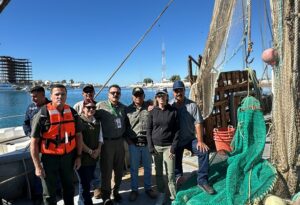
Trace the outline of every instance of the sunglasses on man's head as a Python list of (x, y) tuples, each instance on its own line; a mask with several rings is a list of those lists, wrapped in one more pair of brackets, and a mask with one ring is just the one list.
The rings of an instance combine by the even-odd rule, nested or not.
[(120, 95), (122, 93), (118, 92), (110, 92), (111, 95)]
[(95, 110), (96, 108), (96, 106), (85, 106), (88, 110), (92, 110), (90, 109)]

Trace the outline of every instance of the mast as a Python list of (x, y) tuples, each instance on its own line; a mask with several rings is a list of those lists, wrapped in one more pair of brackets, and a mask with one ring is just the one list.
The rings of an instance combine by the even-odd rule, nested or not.
[(162, 75), (161, 82), (164, 82), (166, 79), (166, 51), (164, 42), (162, 42)]

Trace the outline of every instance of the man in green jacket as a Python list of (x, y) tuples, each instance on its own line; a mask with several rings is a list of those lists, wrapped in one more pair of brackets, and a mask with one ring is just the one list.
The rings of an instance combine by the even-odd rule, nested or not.
[[(119, 192), (120, 185), (122, 180), (124, 165), (125, 150), (124, 147), (124, 135), (126, 128), (126, 120), (127, 118), (125, 110), (125, 105), (119, 102), (121, 94), (121, 88), (117, 85), (110, 85), (108, 95), (108, 99), (109, 100), (97, 103), (98, 114), (103, 128), (103, 137), (104, 143), (102, 147), (101, 160), (100, 158), (101, 176), (101, 183), (102, 197), (104, 205), (108, 205), (113, 204), (110, 198), (111, 190), (113, 191), (114, 201), (119, 202), (123, 200)], [(111, 186), (112, 171), (114, 171), (114, 179), (115, 185), (112, 190)]]

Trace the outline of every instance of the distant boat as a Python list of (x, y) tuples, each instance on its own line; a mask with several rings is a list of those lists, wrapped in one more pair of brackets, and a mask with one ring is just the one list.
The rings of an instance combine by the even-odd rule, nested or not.
[(6, 82), (0, 82), (0, 91), (12, 91), (16, 90), (16, 87), (10, 83)]
[(29, 92), (30, 91), (30, 87), (29, 86), (25, 86), (21, 88), (21, 91), (24, 91)]

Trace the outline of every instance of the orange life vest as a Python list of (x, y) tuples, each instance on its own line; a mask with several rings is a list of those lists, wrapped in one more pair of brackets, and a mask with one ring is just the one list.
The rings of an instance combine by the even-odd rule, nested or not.
[(49, 114), (50, 122), (50, 126), (48, 130), (42, 134), (41, 147), (41, 153), (45, 154), (62, 155), (71, 152), (76, 147), (75, 132), (75, 123), (73, 115), (71, 110), (68, 105), (64, 105), (63, 115), (49, 102), (46, 106)]

